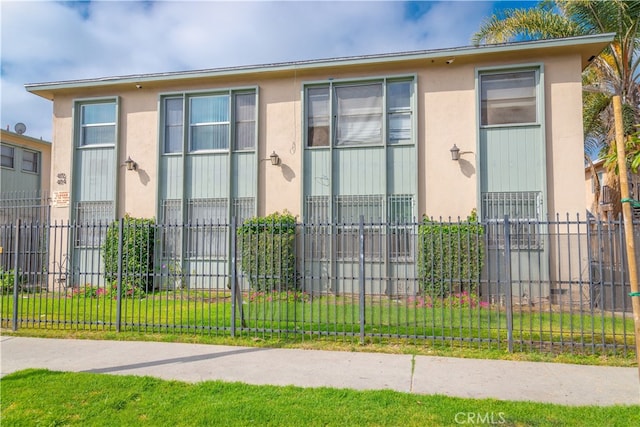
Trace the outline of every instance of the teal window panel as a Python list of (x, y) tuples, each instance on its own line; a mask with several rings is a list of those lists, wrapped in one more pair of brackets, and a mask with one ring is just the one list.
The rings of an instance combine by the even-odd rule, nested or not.
[(209, 153), (188, 155), (186, 159), (186, 184), (185, 189), (186, 193), (185, 197), (192, 198), (228, 198), (230, 195), (230, 180), (233, 178), (230, 172), (229, 155), (228, 151), (218, 153)]
[(76, 201), (88, 201), (115, 200), (115, 174), (117, 170), (115, 162), (115, 151), (113, 147), (99, 147), (101, 148), (83, 149), (78, 149), (74, 158), (75, 166), (75, 173), (83, 178), (79, 180), (74, 180), (75, 189), (78, 193), (74, 196)]

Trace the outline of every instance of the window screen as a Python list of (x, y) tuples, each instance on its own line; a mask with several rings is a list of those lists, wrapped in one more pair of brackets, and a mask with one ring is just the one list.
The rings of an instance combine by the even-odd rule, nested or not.
[(369, 85), (343, 86), (335, 87), (337, 116), (336, 127), (336, 145), (382, 144), (382, 84), (370, 84)]
[(536, 75), (535, 71), (517, 72), (486, 75), (481, 76), (481, 125), (494, 125), (528, 123), (537, 123), (536, 84)]

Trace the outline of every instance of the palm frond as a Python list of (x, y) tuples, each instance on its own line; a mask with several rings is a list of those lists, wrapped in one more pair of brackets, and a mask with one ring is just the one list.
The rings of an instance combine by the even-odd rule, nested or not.
[(482, 43), (502, 43), (522, 39), (526, 40), (555, 38), (576, 36), (581, 34), (579, 27), (575, 23), (556, 13), (551, 10), (537, 8), (535, 9), (507, 9), (490, 17), (482, 23), (480, 29), (473, 35), (472, 40), (475, 45)]

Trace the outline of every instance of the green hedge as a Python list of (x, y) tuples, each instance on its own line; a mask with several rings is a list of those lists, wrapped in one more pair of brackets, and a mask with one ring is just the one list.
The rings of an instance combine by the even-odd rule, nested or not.
[(441, 223), (425, 218), (418, 229), (419, 240), (418, 263), (418, 276), (421, 282), (422, 290), (428, 295), (440, 297), (445, 296), (452, 292), (469, 291), (474, 291), (479, 281), (484, 263), (483, 226), (477, 222), (477, 215), (475, 208), (465, 222), (455, 223)]
[[(127, 215), (123, 221), (122, 272), (123, 278), (122, 289), (132, 294), (142, 291), (146, 292), (153, 288), (155, 229), (154, 219), (134, 218)], [(108, 228), (102, 250), (106, 280), (112, 284), (117, 280), (118, 264), (118, 253), (119, 221), (115, 220)]]
[(241, 267), (245, 275), (247, 275), (252, 288), (261, 291), (277, 291), (294, 289), (296, 285), (295, 274), (295, 246), (296, 218), (291, 214), (285, 211), (283, 214), (277, 212), (265, 217), (255, 217), (247, 220), (237, 229), (238, 241), (238, 248), (241, 255)]

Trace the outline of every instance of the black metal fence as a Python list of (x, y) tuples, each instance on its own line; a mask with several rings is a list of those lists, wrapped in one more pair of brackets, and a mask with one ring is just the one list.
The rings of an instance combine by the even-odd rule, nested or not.
[(111, 224), (70, 224), (22, 222), (0, 225), (3, 245), (0, 260), (0, 315), (3, 327), (185, 333), (304, 340), (320, 338), (364, 342), (400, 339), (433, 345), (460, 346), (526, 351), (633, 354), (635, 348), (623, 229), (621, 222), (566, 217), (547, 221), (501, 219), (476, 223), (456, 221), (426, 221), (407, 223), (360, 222), (356, 224), (330, 223), (306, 224), (294, 223), (247, 227), (237, 224), (162, 225), (121, 221)]

